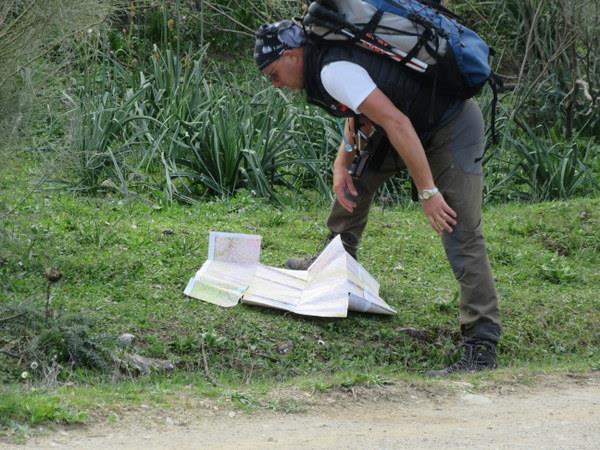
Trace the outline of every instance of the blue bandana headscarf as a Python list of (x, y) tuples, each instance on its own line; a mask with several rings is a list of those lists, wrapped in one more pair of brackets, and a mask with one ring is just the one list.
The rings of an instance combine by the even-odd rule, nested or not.
[(305, 42), (305, 35), (303, 29), (297, 24), (289, 20), (283, 20), (275, 23), (262, 25), (256, 32), (256, 43), (254, 53), (254, 57), (260, 71), (279, 58), (285, 50), (303, 46)]

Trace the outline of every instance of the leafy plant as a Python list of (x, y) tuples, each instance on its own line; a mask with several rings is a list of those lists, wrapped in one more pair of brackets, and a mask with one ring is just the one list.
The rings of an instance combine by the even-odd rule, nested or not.
[[(316, 149), (324, 147), (329, 122), (316, 115), (309, 115), (303, 106), (297, 106), (281, 92), (261, 89), (253, 95), (248, 94), (243, 85), (232, 89), (234, 82), (216, 74), (216, 70), (208, 66), (204, 51), (181, 58), (170, 50), (161, 51), (156, 46), (148, 73), (142, 72), (133, 80), (121, 71), (115, 70), (116, 79), (104, 80), (108, 91), (98, 94), (84, 94), (79, 104), (72, 98), (74, 126), (72, 147), (64, 161), (70, 160), (78, 176), (74, 185), (76, 189), (89, 191), (112, 189), (127, 194), (141, 189), (153, 192), (167, 202), (177, 199), (191, 201), (209, 195), (228, 197), (243, 188), (261, 197), (275, 198), (277, 185), (296, 191), (308, 185), (327, 192), (329, 183), (322, 167), (331, 159)], [(256, 74), (250, 80), (256, 85)]]
[(87, 31), (110, 16), (119, 1), (107, 0), (3, 0), (0, 4), (0, 133), (4, 139), (24, 135), (30, 137), (37, 132), (45, 132), (45, 140), (50, 140), (52, 136), (47, 136), (56, 123), (61, 123), (60, 116), (54, 109), (58, 104), (59, 95), (54, 89), (62, 77), (59, 73), (70, 72), (64, 68), (73, 60), (66, 49), (71, 42), (84, 41), (87, 35)]
[(80, 368), (104, 371), (111, 369), (111, 355), (105, 338), (92, 332), (92, 320), (81, 314), (57, 312), (46, 307), (45, 312), (31, 304), (0, 303), (0, 315), (4, 331), (0, 341), (4, 347), (3, 354), (17, 360), (22, 368), (21, 377), (25, 379), (31, 377), (46, 382), (51, 385), (55, 383), (64, 368), (68, 370)]
[(510, 108), (510, 119), (516, 119), (530, 124), (543, 123), (551, 127), (558, 125), (568, 139), (577, 133), (583, 136), (593, 136), (598, 134), (599, 82), (599, 43), (597, 37), (600, 26), (599, 3), (593, 0), (549, 0), (541, 2), (536, 0), (516, 0), (485, 2), (470, 0), (456, 0), (450, 6), (461, 15), (466, 16), (467, 22), (483, 35), (496, 50), (493, 60), (497, 72), (504, 80), (508, 91), (503, 100)]
[(576, 272), (562, 259), (554, 255), (547, 263), (541, 265), (540, 270), (541, 276), (546, 280), (554, 284), (562, 284), (571, 282), (576, 280)]
[(526, 186), (527, 190), (524, 194), (534, 201), (539, 201), (555, 199), (565, 199), (579, 195), (588, 195), (598, 190), (599, 185), (590, 168), (593, 158), (597, 156), (598, 148), (593, 140), (579, 140), (575, 137), (569, 141), (562, 140), (551, 131), (541, 136), (527, 127), (527, 134), (520, 139), (511, 137), (508, 141), (512, 146), (514, 153), (512, 181), (517, 186)]

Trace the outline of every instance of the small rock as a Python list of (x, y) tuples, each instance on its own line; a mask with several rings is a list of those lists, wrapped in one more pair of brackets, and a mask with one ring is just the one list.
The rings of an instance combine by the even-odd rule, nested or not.
[(276, 350), (277, 353), (282, 354), (286, 354), (290, 352), (290, 351), (293, 347), (293, 343), (291, 342), (285, 342), (277, 345)]
[(142, 174), (135, 172), (133, 172), (128, 175), (128, 181), (136, 182), (143, 181), (144, 181), (144, 177)]
[(464, 402), (476, 405), (487, 405), (492, 403), (492, 400), (489, 398), (481, 395), (471, 394), (467, 394), (461, 397)]
[(114, 189), (118, 189), (116, 185), (112, 180), (108, 179), (107, 179), (100, 183), (101, 188), (102, 187)]
[(144, 357), (140, 355), (134, 354), (128, 354), (126, 361), (129, 371), (133, 369), (139, 373), (145, 375), (149, 374), (153, 370), (164, 371), (168, 372), (174, 370), (175, 367), (173, 363), (167, 360), (163, 360), (152, 358)]
[(124, 333), (118, 337), (118, 342), (121, 346), (126, 347), (131, 346), (136, 339), (135, 335), (128, 333)]
[(234, 411), (230, 411), (232, 412), (229, 412), (228, 416), (231, 418), (233, 418), (237, 415), (236, 414)]
[(62, 278), (62, 274), (58, 268), (54, 267), (50, 267), (45, 270), (45, 276), (50, 283), (54, 283), (58, 281)]

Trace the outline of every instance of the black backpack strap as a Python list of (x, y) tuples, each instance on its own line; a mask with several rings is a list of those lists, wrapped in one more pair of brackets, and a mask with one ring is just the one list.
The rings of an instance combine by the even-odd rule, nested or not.
[[(437, 92), (437, 88), (439, 73), (439, 64), (435, 64), (434, 69), (433, 67), (434, 72), (429, 110), (429, 115), (428, 119), (430, 126), (434, 121), (434, 112)], [(435, 59), (438, 54), (439, 44), (439, 38), (436, 38), (435, 43), (436, 41), (436, 46), (432, 55)], [(424, 35), (430, 33), (428, 29), (422, 34)]]
[(372, 154), (371, 160), (369, 165), (370, 169), (378, 171), (381, 167), (390, 149), (391, 144), (387, 145), (382, 145), (383, 139), (385, 136), (385, 132), (379, 127), (374, 125), (376, 129), (373, 134), (369, 139), (369, 147)]
[(413, 47), (400, 62), (401, 65), (405, 65), (409, 62), (415, 57), (416, 57), (418, 53), (427, 43), (431, 36), (431, 31), (429, 28), (425, 28), (423, 32), (419, 38), (417, 42)]
[(358, 143), (360, 128), (360, 114), (358, 113), (354, 113), (353, 118), (353, 136), (354, 148), (358, 150)]
[(384, 12), (383, 10), (379, 9), (373, 15), (370, 20), (362, 29), (357, 38), (358, 39), (362, 38), (366, 35), (370, 33), (374, 33), (381, 20), (383, 16)]

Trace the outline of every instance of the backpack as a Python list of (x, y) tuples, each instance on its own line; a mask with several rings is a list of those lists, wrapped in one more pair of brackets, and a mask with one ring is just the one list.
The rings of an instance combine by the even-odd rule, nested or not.
[(376, 53), (384, 55), (431, 80), (435, 92), (467, 99), (477, 94), (488, 80), (494, 89), (497, 82), (489, 64), (490, 48), (476, 33), (460, 23), (457, 17), (441, 5), (439, 0), (318, 0), (311, 3), (302, 21), (307, 37), (318, 40), (345, 41), (353, 43)]

